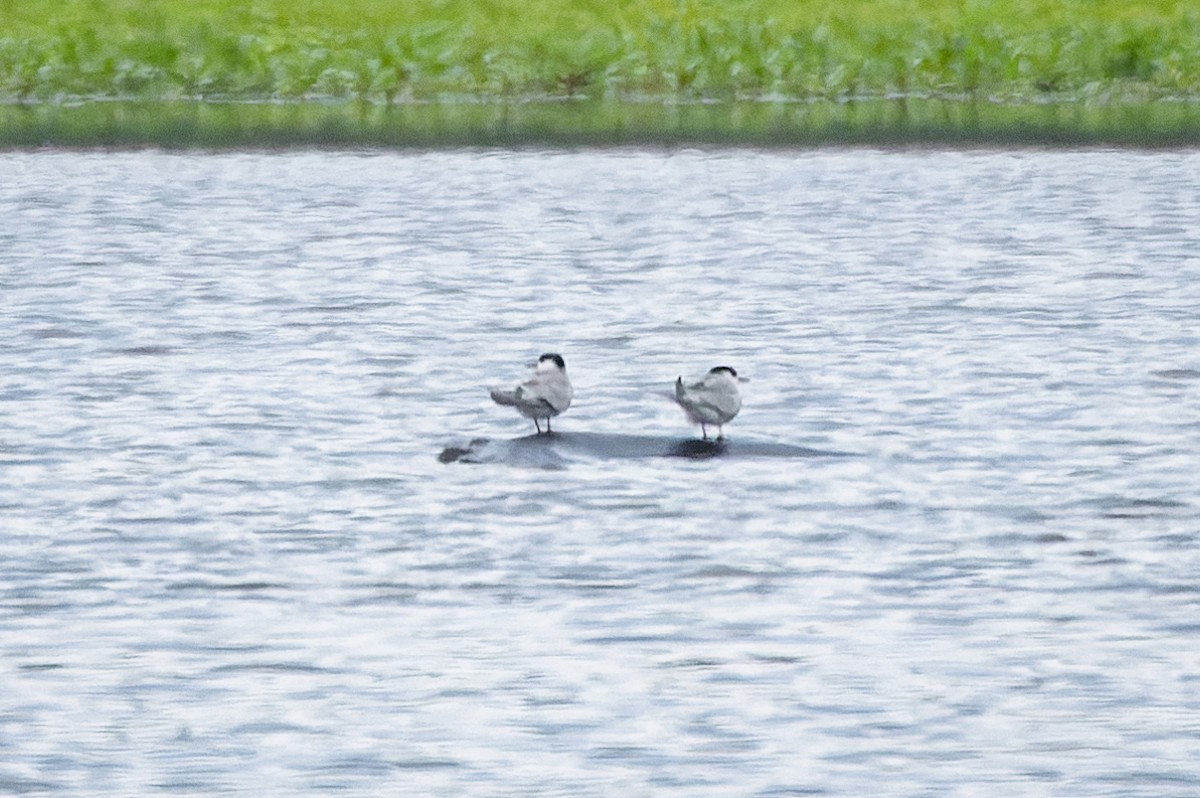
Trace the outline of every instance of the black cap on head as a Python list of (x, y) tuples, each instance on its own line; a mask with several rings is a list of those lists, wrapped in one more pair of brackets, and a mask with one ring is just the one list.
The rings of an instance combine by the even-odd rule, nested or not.
[(554, 353), (548, 353), (540, 355), (539, 363), (546, 360), (553, 360), (560, 369), (565, 369), (565, 362), (561, 355)]
[(731, 367), (727, 366), (718, 366), (712, 368), (709, 373), (717, 373), (723, 371), (728, 372), (732, 377), (737, 378), (737, 373), (735, 369)]

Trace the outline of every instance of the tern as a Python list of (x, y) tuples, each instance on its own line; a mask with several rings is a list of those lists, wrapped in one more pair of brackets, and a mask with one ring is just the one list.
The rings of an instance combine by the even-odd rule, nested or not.
[(675, 385), (675, 399), (686, 412), (692, 422), (701, 424), (703, 440), (708, 440), (707, 425), (718, 425), (718, 441), (723, 440), (723, 426), (737, 415), (741, 407), (741, 398), (737, 383), (746, 379), (738, 377), (736, 370), (728, 366), (718, 366), (711, 369), (699, 381), (686, 383), (678, 376)]
[(509, 390), (491, 388), (490, 396), (498, 405), (515, 407), (520, 414), (534, 420), (538, 435), (543, 433), (540, 422), (543, 418), (546, 422), (545, 434), (551, 434), (550, 419), (567, 410), (573, 397), (573, 388), (566, 372), (564, 360), (560, 354), (548, 353), (540, 356), (534, 367), (532, 378)]

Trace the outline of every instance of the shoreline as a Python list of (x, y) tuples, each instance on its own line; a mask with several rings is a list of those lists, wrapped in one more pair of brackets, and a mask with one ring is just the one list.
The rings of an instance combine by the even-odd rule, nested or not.
[(189, 150), (336, 148), (432, 149), (465, 147), (556, 148), (622, 146), (800, 148), (833, 146), (1064, 147), (1109, 147), (1133, 149), (1172, 149), (1200, 147), (1200, 103), (1193, 100), (994, 100), (984, 98), (895, 96), (854, 99), (679, 101), (671, 97), (628, 100), (538, 97), (523, 100), (461, 97), (441, 101), (383, 104), (359, 100), (111, 99), (0, 104), (0, 150), (25, 150), (49, 147), (92, 149), (153, 148)]

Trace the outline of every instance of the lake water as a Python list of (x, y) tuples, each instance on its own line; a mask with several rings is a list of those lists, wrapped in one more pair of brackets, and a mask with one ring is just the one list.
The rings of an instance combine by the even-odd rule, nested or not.
[[(1196, 796), (1200, 780), (1200, 152), (571, 151), (567, 152), (293, 153), (22, 152), (0, 155), (0, 794), (95, 795), (762, 796)], [(724, 454), (703, 459), (614, 450), (606, 442), (682, 443), (700, 433), (664, 395), (676, 380), (724, 363), (750, 378)], [(513, 386), (542, 351), (563, 354), (577, 394), (551, 440), (523, 441), (534, 425), (488, 400), (488, 386)], [(483, 462), (440, 462), (446, 448), (491, 450)], [(528, 445), (546, 457), (510, 456)]]

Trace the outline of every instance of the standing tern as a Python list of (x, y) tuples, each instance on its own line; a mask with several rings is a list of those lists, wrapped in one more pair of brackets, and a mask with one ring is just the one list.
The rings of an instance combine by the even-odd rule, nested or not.
[(701, 424), (703, 440), (708, 440), (707, 425), (718, 425), (718, 441), (723, 440), (723, 426), (737, 415), (741, 407), (741, 398), (737, 383), (747, 379), (739, 378), (734, 368), (726, 366), (718, 366), (713, 368), (698, 381), (685, 383), (680, 376), (675, 383), (675, 399), (686, 412), (692, 422)]
[(520, 414), (534, 420), (538, 435), (543, 433), (540, 423), (541, 418), (546, 420), (545, 434), (551, 434), (550, 419), (567, 410), (573, 397), (573, 388), (566, 372), (564, 360), (560, 354), (548, 353), (540, 356), (534, 367), (534, 372), (531, 378), (510, 390), (491, 389), (490, 396), (498, 405), (515, 407)]

